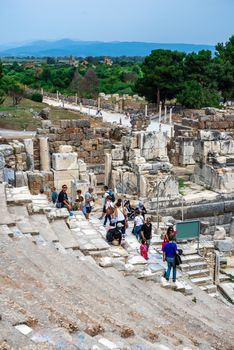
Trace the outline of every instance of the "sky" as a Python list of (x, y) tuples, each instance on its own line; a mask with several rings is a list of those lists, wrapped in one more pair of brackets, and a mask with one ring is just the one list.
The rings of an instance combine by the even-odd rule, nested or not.
[(234, 32), (234, 23), (233, 19), (234, 9), (234, 0), (106, 0), (0, 0), (0, 46), (10, 43), (25, 42), (36, 40), (54, 40), (66, 38), (89, 41), (140, 41), (166, 43), (215, 44), (219, 42), (226, 42)]

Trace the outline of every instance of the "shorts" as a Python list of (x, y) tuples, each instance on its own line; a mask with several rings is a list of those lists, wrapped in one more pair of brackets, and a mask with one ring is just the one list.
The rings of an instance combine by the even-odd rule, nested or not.
[(86, 207), (86, 212), (87, 214), (91, 213), (91, 207)]

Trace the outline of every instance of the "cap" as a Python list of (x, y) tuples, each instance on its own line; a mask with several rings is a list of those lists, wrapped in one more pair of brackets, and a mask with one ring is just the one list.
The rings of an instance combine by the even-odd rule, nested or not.
[(121, 223), (119, 223), (115, 226), (118, 228), (121, 228), (125, 226)]

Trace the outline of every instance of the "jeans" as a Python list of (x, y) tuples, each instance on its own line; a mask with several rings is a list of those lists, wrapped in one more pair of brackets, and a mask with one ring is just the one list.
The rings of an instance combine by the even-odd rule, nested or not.
[(173, 280), (175, 283), (176, 279), (176, 267), (174, 263), (174, 258), (167, 257), (166, 259), (168, 266), (168, 268), (166, 274), (166, 279), (169, 280), (171, 271), (171, 268), (173, 268)]
[(135, 226), (134, 230), (134, 234), (139, 242), (141, 230), (143, 225), (138, 225), (140, 226)]
[(106, 214), (105, 217), (104, 222), (104, 226), (107, 224), (108, 218), (110, 223), (111, 223), (111, 215), (110, 214)]

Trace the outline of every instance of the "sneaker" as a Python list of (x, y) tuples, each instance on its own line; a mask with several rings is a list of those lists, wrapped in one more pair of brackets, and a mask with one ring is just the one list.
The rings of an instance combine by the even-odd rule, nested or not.
[(168, 288), (170, 287), (170, 285), (168, 281), (169, 280), (167, 280), (163, 277), (161, 277), (161, 282), (163, 287)]

